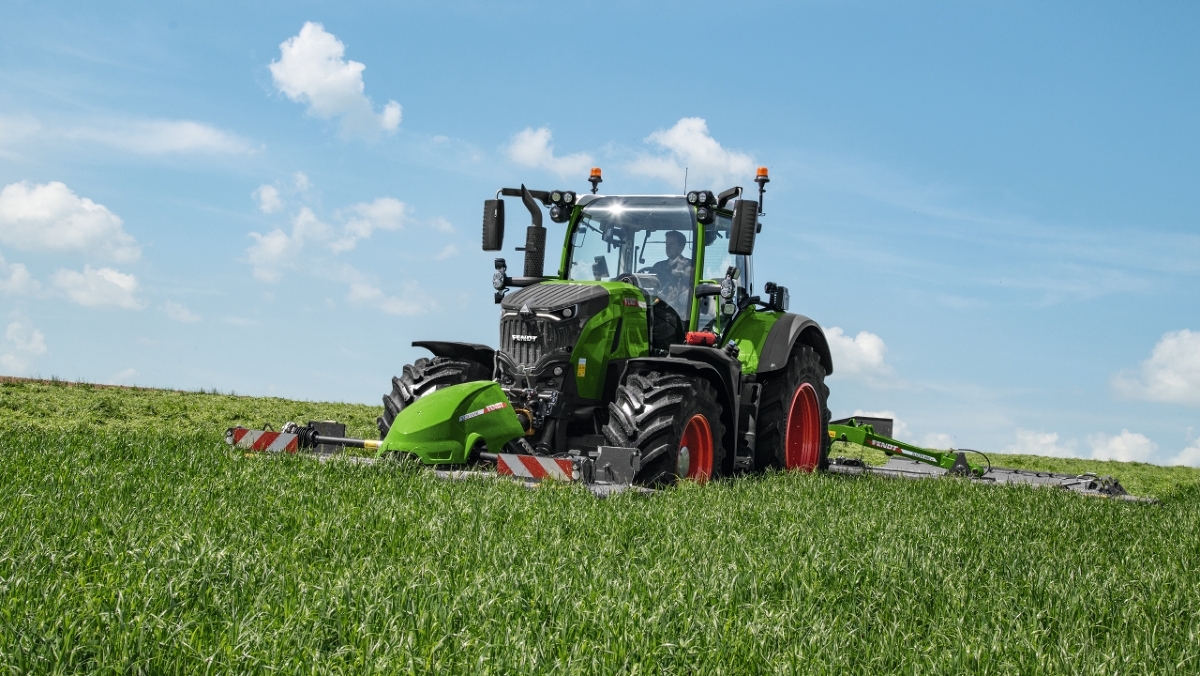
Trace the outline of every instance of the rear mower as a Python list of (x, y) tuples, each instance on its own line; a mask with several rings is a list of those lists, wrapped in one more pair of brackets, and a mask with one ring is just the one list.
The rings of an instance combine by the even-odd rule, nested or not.
[[(531, 218), (525, 233), (522, 276), (511, 277), (505, 258), (495, 258), (494, 299), (500, 307), (499, 347), (444, 341), (413, 342), (433, 354), (405, 367), (383, 399), (379, 441), (346, 439), (333, 428), (291, 426), (278, 433), (232, 428), (226, 437), (231, 444), (248, 449), (293, 451), (318, 447), (358, 446), (379, 457), (408, 456), (426, 465), (453, 470), (483, 469), (530, 480), (553, 478), (600, 486), (657, 486), (769, 469), (858, 473), (872, 470), (828, 457), (833, 438), (864, 444), (878, 442), (913, 451), (905, 455), (938, 467), (942, 456), (916, 450), (849, 420), (831, 427), (825, 380), (834, 367), (825, 334), (815, 320), (789, 312), (789, 289), (768, 281), (756, 296), (752, 259), (769, 172), (762, 167), (757, 171), (758, 200), (746, 199), (740, 185), (717, 194), (704, 190), (669, 196), (610, 196), (597, 194), (602, 173), (593, 168), (591, 194), (506, 187), (484, 203), (482, 242), (484, 251), (502, 251), (505, 231), (505, 197), (519, 198)], [(546, 232), (542, 209), (566, 231), (556, 271), (545, 274)], [(980, 476), (987, 473), (963, 461), (943, 469)]]

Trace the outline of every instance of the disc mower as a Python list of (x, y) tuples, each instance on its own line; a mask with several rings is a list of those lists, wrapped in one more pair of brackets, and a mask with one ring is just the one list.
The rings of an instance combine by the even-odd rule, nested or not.
[[(931, 476), (903, 468), (877, 468), (828, 456), (833, 440), (876, 448), (940, 471), (986, 480), (997, 471), (969, 463), (963, 456), (902, 444), (858, 419), (831, 424), (825, 380), (835, 369), (826, 336), (817, 321), (789, 311), (789, 289), (772, 281), (756, 286), (752, 261), (769, 174), (763, 167), (756, 174), (757, 199), (749, 199), (740, 186), (715, 193), (704, 189), (666, 197), (598, 195), (601, 171), (593, 168), (590, 193), (503, 188), (483, 204), (482, 249), (503, 251), (507, 198), (516, 198), (528, 213), (520, 276), (511, 276), (506, 258), (496, 257), (492, 286), (499, 313), (498, 347), (449, 341), (414, 341), (432, 354), (404, 367), (383, 399), (384, 408), (377, 421), (380, 440), (347, 439), (336, 423), (290, 424), (279, 432), (231, 428), (228, 443), (251, 450), (295, 451), (359, 447), (377, 458), (406, 457), (445, 471), (480, 471), (534, 481), (549, 479), (581, 482), (593, 487), (661, 486), (768, 469)], [(542, 211), (563, 231), (557, 263), (547, 275), (548, 231)]]

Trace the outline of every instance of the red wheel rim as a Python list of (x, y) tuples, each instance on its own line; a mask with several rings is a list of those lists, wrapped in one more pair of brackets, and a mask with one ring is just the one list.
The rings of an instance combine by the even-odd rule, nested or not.
[(686, 472), (684, 478), (695, 480), (702, 483), (711, 477), (713, 465), (713, 440), (710, 426), (704, 415), (696, 414), (686, 423), (680, 443), (680, 455), (686, 448), (688, 461)]
[(820, 413), (817, 395), (813, 385), (802, 382), (795, 392), (790, 405), (786, 424), (785, 443), (785, 466), (787, 470), (796, 469), (808, 472), (816, 470), (819, 463), (822, 440)]

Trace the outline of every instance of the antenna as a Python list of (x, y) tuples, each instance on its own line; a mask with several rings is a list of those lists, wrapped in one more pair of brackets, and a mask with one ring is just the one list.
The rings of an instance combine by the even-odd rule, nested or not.
[(684, 187), (683, 191), (685, 195), (687, 193), (688, 173), (688, 167), (685, 167), (685, 174)]

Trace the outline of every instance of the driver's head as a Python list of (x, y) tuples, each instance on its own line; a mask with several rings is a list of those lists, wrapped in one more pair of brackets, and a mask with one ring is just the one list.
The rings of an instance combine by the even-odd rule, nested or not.
[(684, 250), (686, 243), (686, 239), (685, 235), (677, 231), (668, 231), (665, 236), (665, 247), (667, 258), (672, 259), (678, 257)]

